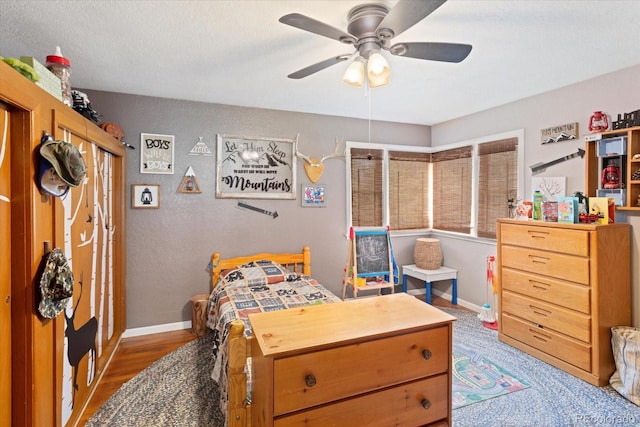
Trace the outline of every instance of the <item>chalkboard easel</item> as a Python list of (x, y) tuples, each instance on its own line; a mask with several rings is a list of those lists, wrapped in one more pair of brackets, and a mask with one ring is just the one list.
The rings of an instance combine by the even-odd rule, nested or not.
[(356, 298), (359, 291), (376, 290), (380, 294), (383, 289), (389, 289), (394, 292), (393, 274), (394, 264), (389, 233), (388, 229), (381, 229), (356, 231), (351, 227), (350, 232), (348, 256), (343, 283), (342, 299), (346, 298), (346, 290), (349, 286), (353, 291), (354, 298)]

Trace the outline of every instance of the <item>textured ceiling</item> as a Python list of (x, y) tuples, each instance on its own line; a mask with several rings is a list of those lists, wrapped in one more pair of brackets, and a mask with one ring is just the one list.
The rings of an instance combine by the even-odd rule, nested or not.
[[(364, 1), (246, 1), (29, 1), (1, 0), (0, 5), (0, 56), (33, 56), (42, 62), (59, 46), (72, 63), (72, 86), (91, 89), (243, 106), (431, 125), (551, 90), (640, 63), (640, 1), (580, 1), (450, 0), (422, 21), (392, 41), (431, 41), (473, 44), (471, 55), (458, 65), (386, 55), (392, 70), (391, 85), (366, 91), (347, 86), (340, 80), (348, 63), (340, 63), (301, 80), (287, 79), (289, 73), (333, 56), (354, 51), (348, 45), (278, 23), (281, 16), (295, 11), (346, 31), (348, 10)], [(386, 1), (391, 8), (396, 1)]]

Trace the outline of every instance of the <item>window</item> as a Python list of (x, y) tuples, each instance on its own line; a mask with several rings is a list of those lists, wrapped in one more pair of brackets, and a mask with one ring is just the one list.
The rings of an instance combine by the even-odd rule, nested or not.
[(424, 229), (430, 227), (429, 205), (428, 200), (430, 191), (429, 154), (403, 151), (389, 151), (389, 224), (392, 230)]
[(518, 196), (522, 194), (522, 149), (523, 131), (519, 130), (446, 146), (430, 147), (418, 147), (357, 143), (346, 143), (350, 159), (347, 170), (350, 175), (347, 184), (351, 202), (348, 213), (350, 217), (349, 225), (356, 227), (382, 227), (389, 225), (392, 230), (422, 230), (429, 229), (463, 234), (475, 237), (496, 238), (496, 219), (509, 216)]
[(472, 146), (458, 148), (432, 153), (433, 169), (433, 229), (457, 232), (469, 234), (471, 223), (472, 167)]
[(511, 216), (510, 207), (514, 205), (517, 197), (518, 171), (518, 162), (517, 153), (518, 141), (517, 137), (479, 144), (478, 149), (479, 162), (477, 235), (481, 237), (496, 238), (496, 219)]
[(383, 226), (383, 150), (358, 149), (351, 149), (351, 209), (352, 223), (355, 226), (366, 227), (378, 227)]

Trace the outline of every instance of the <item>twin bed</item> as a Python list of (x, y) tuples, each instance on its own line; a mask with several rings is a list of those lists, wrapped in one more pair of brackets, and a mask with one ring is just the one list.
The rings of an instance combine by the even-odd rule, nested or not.
[(219, 253), (213, 253), (211, 260), (211, 280), (212, 290), (208, 305), (207, 326), (212, 330), (214, 342), (213, 351), (215, 363), (211, 378), (220, 385), (221, 399), (221, 409), (225, 413), (228, 426), (251, 426), (250, 395), (250, 352), (252, 336), (248, 315), (254, 313), (279, 310), (307, 305), (333, 303), (342, 300), (311, 277), (311, 256), (309, 247), (304, 246), (301, 253), (264, 253), (221, 260)]

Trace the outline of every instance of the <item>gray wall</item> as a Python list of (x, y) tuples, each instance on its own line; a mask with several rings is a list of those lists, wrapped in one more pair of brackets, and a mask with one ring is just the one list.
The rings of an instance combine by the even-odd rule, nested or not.
[[(300, 151), (309, 156), (319, 157), (332, 151), (335, 139), (362, 141), (368, 140), (368, 125), (364, 120), (180, 101), (86, 90), (94, 108), (104, 116), (104, 120), (119, 123), (124, 129), (129, 143), (139, 148), (140, 132), (176, 135), (176, 175), (140, 175), (139, 170), (139, 149), (128, 152), (127, 183), (161, 184), (161, 205), (159, 210), (127, 210), (127, 329), (190, 320), (189, 297), (209, 291), (207, 266), (211, 252), (218, 251), (227, 257), (259, 252), (298, 251), (304, 245), (312, 246), (312, 275), (337, 294), (341, 294), (341, 283), (347, 248), (345, 204), (345, 163), (343, 159), (329, 159), (320, 182), (327, 187), (327, 208), (300, 208), (300, 200), (247, 200), (251, 204), (279, 214), (277, 219), (236, 207), (237, 200), (215, 199), (215, 158), (187, 155), (201, 135), (211, 150), (215, 150), (215, 137), (217, 133), (285, 138), (292, 138), (300, 132)], [(452, 143), (521, 128), (525, 128), (525, 197), (530, 197), (531, 174), (529, 166), (541, 161), (553, 160), (575, 151), (584, 144), (580, 141), (541, 146), (539, 142), (540, 129), (577, 121), (581, 135), (588, 133), (588, 119), (594, 110), (603, 110), (609, 113), (627, 112), (640, 108), (640, 65), (631, 68), (432, 127), (382, 122), (372, 123), (371, 142), (425, 146)], [(495, 242), (439, 235), (445, 264), (458, 269), (459, 303), (478, 308), (485, 302), (486, 257), (496, 253)], [(617, 221), (631, 223), (634, 230), (632, 246), (634, 326), (640, 326), (640, 275), (638, 267), (640, 215), (635, 212), (618, 215)], [(584, 160), (573, 159), (546, 171), (545, 176), (567, 176), (567, 193), (584, 188)], [(399, 265), (411, 263), (416, 235), (393, 238), (394, 253)], [(202, 194), (179, 194), (177, 189), (189, 165), (193, 167), (203, 190)], [(434, 283), (435, 293), (450, 293), (450, 282)], [(300, 160), (297, 175), (298, 185), (309, 183)], [(422, 288), (420, 283), (410, 279), (409, 288)]]
[[(593, 111), (602, 110), (616, 118), (618, 113), (634, 111), (640, 108), (640, 65), (512, 103), (469, 116), (432, 126), (432, 145), (436, 146), (475, 138), (514, 129), (525, 129), (524, 175), (525, 179), (525, 199), (531, 199), (531, 165), (557, 159), (584, 147), (584, 135), (589, 134), (588, 121)], [(486, 270), (486, 256), (495, 254), (495, 247), (481, 242), (475, 242), (440, 236), (444, 255), (450, 258), (449, 264), (461, 269), (462, 278), (459, 285), (459, 293), (463, 299), (477, 303), (485, 298), (485, 283), (478, 273)], [(632, 304), (633, 326), (640, 327), (640, 211), (618, 211), (615, 221), (631, 223), (633, 229), (632, 246)], [(574, 158), (548, 169), (538, 176), (567, 176), (566, 190), (569, 195), (575, 191), (584, 191), (585, 163), (583, 159)], [(540, 129), (572, 122), (579, 122), (580, 141), (540, 145)], [(469, 253), (475, 254), (472, 258), (467, 257)]]
[[(210, 149), (215, 152), (217, 134), (228, 134), (277, 138), (293, 138), (300, 132), (299, 150), (312, 158), (333, 152), (336, 136), (342, 140), (368, 141), (368, 124), (365, 120), (191, 102), (85, 90), (95, 110), (102, 114), (105, 122), (116, 122), (123, 127), (127, 142), (137, 148), (127, 152), (127, 205), (130, 206), (130, 184), (160, 184), (160, 209), (127, 209), (127, 329), (190, 320), (189, 300), (192, 295), (209, 292), (209, 275), (207, 268), (211, 253), (220, 251), (224, 258), (261, 252), (297, 252), (306, 244), (312, 248), (312, 275), (335, 293), (341, 295), (343, 270), (347, 254), (346, 226), (345, 161), (341, 158), (326, 160), (324, 173), (318, 183), (326, 185), (327, 208), (303, 208), (300, 204), (300, 185), (310, 183), (304, 171), (302, 160), (298, 160), (297, 174), (298, 200), (242, 199), (251, 205), (278, 213), (277, 219), (237, 207), (237, 200), (215, 198), (215, 157), (187, 155), (201, 135)], [(142, 132), (175, 135), (175, 175), (140, 174), (140, 136)], [(425, 126), (379, 122), (372, 122), (371, 141), (423, 146), (430, 144), (430, 128)], [(193, 168), (203, 191), (199, 194), (177, 193), (178, 188), (189, 165)], [(398, 239), (398, 251), (403, 252), (412, 251), (414, 238)], [(412, 248), (403, 251), (403, 240)]]

